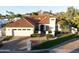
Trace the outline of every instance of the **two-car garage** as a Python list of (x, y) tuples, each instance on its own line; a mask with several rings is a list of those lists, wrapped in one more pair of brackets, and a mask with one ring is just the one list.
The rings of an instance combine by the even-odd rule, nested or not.
[(31, 19), (27, 20), (26, 18), (22, 18), (18, 20), (7, 24), (6, 27), (6, 36), (32, 36), (30, 35), (34, 33), (34, 26), (33, 22), (29, 21)]
[(7, 31), (6, 36), (32, 36), (30, 35), (34, 33), (34, 29), (32, 28), (6, 28), (6, 33)]

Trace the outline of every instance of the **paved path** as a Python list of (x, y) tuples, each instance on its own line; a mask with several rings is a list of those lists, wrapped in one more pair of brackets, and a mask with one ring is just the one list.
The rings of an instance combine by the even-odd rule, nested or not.
[(0, 50), (12, 50), (10, 51), (14, 50), (16, 51), (19, 50), (17, 51), (22, 50), (26, 50), (27, 46), (26, 48), (27, 44), (26, 45), (27, 40), (25, 39), (24, 41), (24, 38), (20, 37), (15, 37), (13, 38), (9, 41), (2, 42), (4, 43), (3, 47), (0, 48)]
[[(34, 39), (34, 38), (21, 37), (13, 37), (12, 39), (8, 41), (4, 41), (3, 44), (4, 44), (0, 49), (0, 51), (27, 51), (27, 40), (29, 39), (33, 39), (33, 44), (31, 45), (35, 45), (41, 43), (37, 40), (41, 38), (37, 38), (36, 42)], [(44, 39), (43, 37), (42, 39)], [(36, 39), (36, 38), (35, 37), (35, 39)]]
[(78, 52), (79, 54), (79, 40), (78, 39), (74, 39), (69, 42), (66, 42), (62, 44), (59, 44), (61, 45), (53, 49), (50, 49), (51, 54), (52, 52), (59, 53), (65, 53), (74, 52), (72, 53)]

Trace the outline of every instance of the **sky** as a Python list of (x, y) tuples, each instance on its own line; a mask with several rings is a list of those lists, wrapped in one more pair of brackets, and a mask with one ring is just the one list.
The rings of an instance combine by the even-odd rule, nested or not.
[[(0, 13), (4, 15), (6, 14), (6, 11), (11, 11), (15, 13), (16, 15), (18, 13), (23, 14), (31, 12), (39, 11), (40, 10), (44, 11), (48, 11), (52, 10), (53, 13), (65, 11), (67, 10), (68, 6), (0, 6)], [(79, 9), (79, 6), (74, 7), (78, 9)]]

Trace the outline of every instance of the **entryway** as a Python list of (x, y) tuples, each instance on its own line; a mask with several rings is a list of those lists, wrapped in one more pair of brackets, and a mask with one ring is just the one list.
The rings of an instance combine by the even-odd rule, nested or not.
[(41, 25), (40, 28), (41, 34), (44, 35), (46, 34), (45, 31), (44, 25)]

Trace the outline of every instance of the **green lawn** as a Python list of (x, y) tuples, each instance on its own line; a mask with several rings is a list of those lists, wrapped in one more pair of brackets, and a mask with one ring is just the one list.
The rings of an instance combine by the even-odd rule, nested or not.
[(44, 49), (53, 47), (63, 42), (70, 40), (74, 38), (79, 38), (79, 36), (75, 34), (66, 34), (64, 35), (59, 38), (55, 40), (51, 40), (44, 42), (41, 44), (36, 46), (32, 46), (33, 51), (35, 49)]

